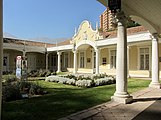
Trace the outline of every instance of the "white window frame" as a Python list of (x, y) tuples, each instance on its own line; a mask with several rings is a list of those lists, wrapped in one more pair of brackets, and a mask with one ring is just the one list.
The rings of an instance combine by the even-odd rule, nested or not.
[[(151, 51), (151, 47), (149, 46), (146, 46), (142, 47), (138, 47), (138, 70), (141, 70), (140, 67), (141, 67), (140, 58), (141, 52), (140, 54), (140, 49), (144, 49), (148, 48), (149, 50), (149, 70), (151, 70), (151, 53), (152, 55)], [(147, 69), (142, 69), (142, 70), (146, 70)]]
[[(101, 65), (107, 65), (107, 58), (106, 57), (102, 57)], [(106, 62), (103, 61), (105, 58)]]
[[(116, 58), (115, 63), (117, 59), (117, 52), (116, 48), (112, 48), (114, 49), (109, 49), (109, 59), (110, 69), (116, 69), (116, 67), (115, 67), (111, 68), (111, 51), (114, 51), (115, 49), (116, 53)], [(115, 65), (116, 66), (116, 62)]]
[(82, 68), (81, 65), (81, 59), (80, 61), (81, 57), (81, 53), (83, 52), (84, 54), (84, 67), (83, 68), (86, 68), (86, 51), (80, 51), (79, 52), (79, 68)]

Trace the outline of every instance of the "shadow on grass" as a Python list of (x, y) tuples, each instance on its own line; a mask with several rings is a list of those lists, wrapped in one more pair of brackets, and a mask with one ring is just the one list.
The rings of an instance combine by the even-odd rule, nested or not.
[(99, 104), (107, 101), (111, 99), (106, 96), (110, 96), (113, 95), (114, 91), (114, 87), (113, 86), (109, 86), (107, 87), (87, 88), (80, 88), (76, 87), (68, 88), (48, 88), (45, 90), (49, 91), (49, 94), (40, 97), (30, 98), (32, 99), (20, 100), (11, 102), (3, 103), (3, 108), (2, 119), (5, 120), (54, 120), (76, 112), (85, 109)]

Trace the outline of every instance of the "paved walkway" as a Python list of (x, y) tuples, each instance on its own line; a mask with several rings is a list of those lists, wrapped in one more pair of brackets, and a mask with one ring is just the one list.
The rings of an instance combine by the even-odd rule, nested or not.
[(132, 103), (130, 104), (121, 104), (111, 101), (88, 109), (71, 115), (64, 118), (58, 119), (61, 120), (161, 120), (161, 90), (159, 89), (146, 88), (146, 89), (140, 91), (133, 94), (132, 95), (134, 99)]

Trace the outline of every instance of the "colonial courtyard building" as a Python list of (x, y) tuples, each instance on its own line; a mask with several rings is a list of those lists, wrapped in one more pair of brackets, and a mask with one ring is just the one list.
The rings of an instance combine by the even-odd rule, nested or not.
[[(74, 73), (91, 73), (96, 74), (105, 73), (111, 75), (116, 75), (116, 54), (117, 48), (116, 50), (117, 38), (116, 31), (107, 32), (106, 34), (102, 34), (98, 32), (98, 28), (96, 25), (96, 29), (93, 29), (89, 21), (84, 20), (80, 25), (78, 29), (75, 33), (71, 40), (67, 40), (63, 42), (56, 44), (49, 44), (45, 43), (21, 40), (10, 38), (4, 38), (4, 42), (3, 47), (4, 51), (3, 64), (3, 71), (10, 71), (15, 72), (16, 68), (16, 56), (22, 56), (27, 57), (27, 64), (29, 73), (32, 70), (46, 69), (59, 72), (68, 71)], [(127, 33), (127, 60), (128, 76), (133, 77), (151, 77), (152, 61), (152, 39), (154, 39), (150, 32), (142, 26), (137, 26), (139, 27), (128, 28)], [(159, 65), (161, 69), (161, 52), (159, 54)], [(160, 39), (159, 42), (159, 51), (161, 51), (161, 46)]]
[[(117, 38), (116, 31), (108, 32), (107, 31), (106, 35), (101, 35), (96, 26), (96, 30), (93, 30), (91, 24), (87, 21), (83, 21), (80, 25), (78, 29), (75, 33), (71, 40), (66, 43), (68, 44), (62, 45), (58, 45), (54, 47), (47, 48), (48, 53), (50, 54), (57, 53), (58, 72), (66, 70), (70, 72), (77, 73), (96, 73), (94, 74), (104, 73), (114, 75), (116, 74), (116, 54), (117, 48), (116, 50)], [(128, 68), (128, 75), (132, 77), (151, 77), (152, 55), (152, 40), (153, 38), (149, 31), (142, 26), (138, 26), (140, 27), (129, 28), (127, 31), (127, 40), (128, 44), (127, 48)], [(161, 61), (161, 52), (159, 55), (160, 63)], [(161, 44), (158, 45), (161, 46)], [(161, 51), (161, 49), (158, 50)]]

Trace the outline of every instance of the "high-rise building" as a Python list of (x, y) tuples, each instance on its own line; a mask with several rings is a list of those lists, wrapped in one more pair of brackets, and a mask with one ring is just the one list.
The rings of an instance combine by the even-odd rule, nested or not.
[[(114, 30), (114, 29), (116, 26), (116, 24), (114, 24), (113, 17), (111, 11), (111, 9), (110, 11), (108, 7), (100, 16), (100, 32), (106, 32), (110, 30)], [(139, 26), (141, 25), (131, 19), (131, 17), (127, 17), (127, 28)]]
[(102, 30), (102, 32), (106, 32), (111, 29), (112, 29), (112, 18), (111, 11), (107, 8), (100, 16), (100, 30)]

